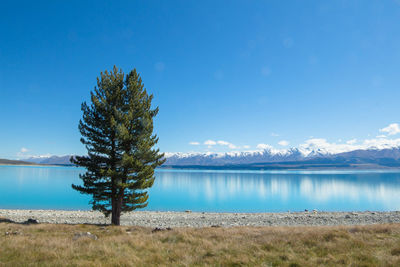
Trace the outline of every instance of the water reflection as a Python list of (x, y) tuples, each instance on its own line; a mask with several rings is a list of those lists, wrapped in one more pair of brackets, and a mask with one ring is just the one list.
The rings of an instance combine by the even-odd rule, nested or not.
[[(148, 210), (178, 210), (246, 212), (298, 211), (306, 209), (333, 210), (400, 210), (400, 172), (373, 172), (369, 171), (355, 172), (348, 171), (344, 172), (298, 172), (288, 171), (284, 172), (238, 171), (203, 171), (157, 170), (155, 184), (149, 191), (150, 196)], [(80, 183), (79, 176), (83, 169), (67, 167), (20, 167), (0, 166), (0, 208), (68, 209), (90, 209), (89, 201), (90, 197), (78, 193), (71, 188), (72, 183)]]
[[(301, 172), (269, 173), (258, 172), (240, 173), (229, 172), (177, 171), (158, 171), (155, 187), (150, 191), (152, 199), (162, 196), (172, 198), (185, 196), (185, 207), (199, 210), (234, 211), (277, 211), (310, 209), (335, 210), (398, 210), (400, 206), (400, 173), (390, 172), (339, 172), (335, 173), (329, 172), (309, 172), (305, 173)], [(156, 202), (148, 208), (161, 208)], [(178, 205), (169, 209), (180, 209)], [(247, 202), (247, 206), (242, 204)]]
[(80, 183), (79, 174), (83, 170), (78, 168), (62, 167), (11, 166), (0, 166), (0, 208), (17, 209), (64, 209), (68, 210), (75, 209), (90, 209), (89, 203), (89, 198), (74, 191), (71, 187), (71, 183)]

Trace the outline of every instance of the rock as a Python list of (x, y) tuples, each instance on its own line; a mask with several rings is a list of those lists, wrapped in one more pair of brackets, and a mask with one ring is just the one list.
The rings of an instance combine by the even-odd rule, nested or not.
[(152, 232), (152, 233), (161, 231), (165, 230), (158, 227), (157, 227), (153, 229)]
[(35, 219), (33, 219), (29, 218), (28, 220), (23, 223), (26, 224), (38, 224), (38, 221)]
[(173, 229), (169, 227), (168, 227), (164, 229), (165, 228), (161, 228), (157, 227), (153, 229), (152, 232), (152, 233), (162, 231), (169, 231)]
[(193, 211), (189, 210), (185, 210), (186, 213), (191, 213)]
[(87, 237), (93, 240), (97, 240), (99, 238), (96, 235), (92, 234), (89, 232), (84, 233), (82, 232), (78, 232), (80, 233), (75, 233), (74, 237), (73, 238), (74, 242), (75, 241), (82, 237)]
[(345, 215), (346, 220), (347, 219), (350, 219), (351, 217), (351, 216), (347, 214), (348, 215)]

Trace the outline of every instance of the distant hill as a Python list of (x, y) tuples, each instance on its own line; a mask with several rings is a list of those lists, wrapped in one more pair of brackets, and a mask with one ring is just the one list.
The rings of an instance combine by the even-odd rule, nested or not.
[(36, 165), (35, 163), (24, 161), (14, 160), (0, 159), (0, 165)]
[(25, 161), (34, 163), (38, 164), (51, 165), (74, 165), (70, 162), (70, 158), (74, 155), (66, 155), (64, 156), (59, 156), (39, 157), (33, 157), (23, 160)]

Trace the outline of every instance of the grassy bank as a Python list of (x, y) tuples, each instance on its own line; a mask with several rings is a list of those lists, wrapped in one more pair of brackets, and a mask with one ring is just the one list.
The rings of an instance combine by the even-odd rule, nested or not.
[[(226, 228), (208, 228), (196, 229), (190, 228), (155, 231), (149, 228), (131, 227), (120, 227), (85, 225), (53, 225), (49, 224), (27, 225), (8, 223), (0, 223), (0, 266), (18, 266), (22, 265), (39, 266), (54, 265), (99, 266), (121, 265), (125, 266), (178, 265), (207, 265), (234, 266), (238, 265), (285, 266), (343, 265), (348, 266), (400, 266), (400, 224), (366, 226), (330, 227), (248, 227)], [(76, 234), (87, 232), (97, 235), (98, 239), (86, 236), (80, 237)]]

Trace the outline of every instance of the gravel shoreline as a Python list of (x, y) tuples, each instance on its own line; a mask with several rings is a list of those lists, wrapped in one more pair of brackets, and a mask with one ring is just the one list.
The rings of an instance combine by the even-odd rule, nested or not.
[[(146, 211), (137, 211), (123, 214), (121, 217), (121, 225), (125, 225), (166, 228), (169, 227), (207, 227), (260, 226), (315, 226), (348, 225), (362, 225), (392, 223), (400, 223), (400, 211), (382, 212), (321, 212), (317, 211), (303, 212), (261, 213), (222, 213), (200, 212), (168, 212)], [(0, 219), (8, 219), (15, 222), (24, 222), (31, 218), (41, 223), (68, 224), (110, 224), (110, 218), (106, 218), (102, 213), (95, 211), (73, 211), (51, 210), (16, 210), (0, 209)]]

